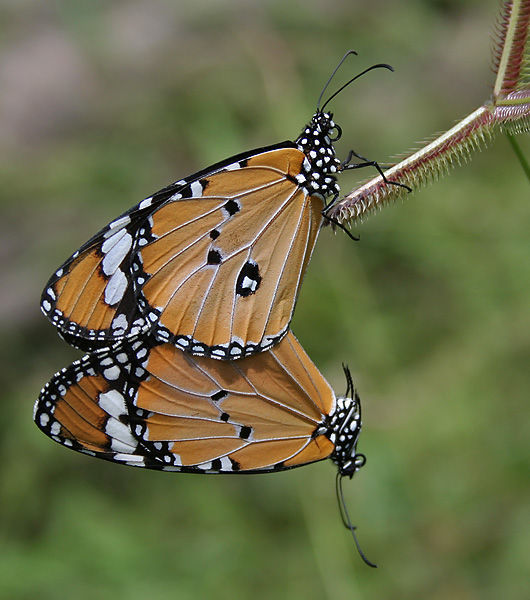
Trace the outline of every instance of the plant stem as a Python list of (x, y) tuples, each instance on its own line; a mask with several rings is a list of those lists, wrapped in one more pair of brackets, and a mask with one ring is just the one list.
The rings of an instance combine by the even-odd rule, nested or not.
[(527, 178), (530, 183), (530, 166), (528, 162), (523, 154), (521, 149), (518, 143), (515, 139), (514, 135), (510, 134), (511, 133), (506, 133), (507, 139), (514, 153), (519, 161), (522, 168)]

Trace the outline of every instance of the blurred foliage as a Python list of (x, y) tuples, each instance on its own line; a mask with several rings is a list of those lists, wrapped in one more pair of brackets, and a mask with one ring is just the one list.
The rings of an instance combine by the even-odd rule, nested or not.
[[(490, 91), (489, 44), (498, 3), (475, 0), (419, 2), (314, 0), (113, 2), (5, 0), (0, 6), (0, 177), (2, 278), (0, 320), (3, 343), (0, 506), (0, 597), (16, 599), (209, 598), (519, 599), (528, 583), (529, 547), (528, 421), (524, 412), (530, 389), (530, 262), (528, 258), (529, 186), (505, 138), (442, 181), (357, 225), (358, 243), (324, 229), (305, 280), (293, 328), (323, 373), (342, 392), (341, 360), (350, 363), (363, 401), (364, 429), (359, 447), (368, 457), (367, 467), (344, 489), (365, 553), (381, 566), (376, 572), (361, 564), (350, 537), (340, 523), (334, 493), (332, 464), (324, 463), (272, 476), (199, 477), (158, 473), (120, 467), (69, 452), (43, 437), (31, 422), (31, 402), (50, 375), (78, 355), (58, 338), (38, 310), (39, 293), (51, 271), (98, 228), (153, 191), (229, 154), (295, 137), (312, 113), (321, 87), (344, 51), (353, 46), (360, 55), (341, 72), (344, 79), (374, 62), (390, 62), (397, 73), (373, 72), (334, 100), (332, 109), (345, 134), (339, 151), (351, 148), (384, 162), (467, 114), (485, 100)], [(529, 136), (518, 139), (527, 158), (530, 154)], [(346, 175), (341, 182), (347, 192), (352, 181)]]

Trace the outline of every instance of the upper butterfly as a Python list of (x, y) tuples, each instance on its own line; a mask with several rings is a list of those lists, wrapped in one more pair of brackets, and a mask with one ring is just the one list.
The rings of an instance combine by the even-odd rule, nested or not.
[(287, 332), (303, 277), (324, 218), (325, 197), (339, 195), (336, 173), (345, 169), (377, 164), (370, 161), (352, 164), (342, 163), (336, 156), (333, 144), (340, 136), (340, 129), (333, 121), (332, 114), (319, 108), (295, 142), (288, 141), (236, 155), (164, 188), (115, 219), (75, 252), (51, 277), (42, 294), (41, 309), (68, 342), (84, 351), (107, 347), (120, 339), (150, 333), (161, 342), (169, 342), (190, 353), (220, 359), (237, 359), (266, 350), (278, 342)]

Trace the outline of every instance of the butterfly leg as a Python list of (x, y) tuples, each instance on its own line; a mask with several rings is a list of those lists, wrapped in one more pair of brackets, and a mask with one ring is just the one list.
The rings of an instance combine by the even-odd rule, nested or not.
[(355, 236), (341, 223), (332, 217), (327, 214), (327, 211), (333, 206), (337, 199), (339, 195), (338, 191), (324, 207), (321, 214), (326, 221), (334, 226), (338, 227), (344, 231), (353, 241), (359, 241), (360, 238)]
[[(355, 152), (354, 150), (350, 150), (348, 156), (341, 164), (343, 170), (350, 170), (372, 166), (377, 170), (385, 183), (402, 187), (410, 193), (412, 190), (408, 185), (387, 179), (381, 167), (377, 161), (371, 161)], [(351, 163), (353, 156), (362, 161), (358, 163)]]

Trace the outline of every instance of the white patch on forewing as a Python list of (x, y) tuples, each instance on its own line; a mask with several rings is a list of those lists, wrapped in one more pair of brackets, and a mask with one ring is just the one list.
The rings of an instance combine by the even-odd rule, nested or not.
[(105, 303), (111, 306), (116, 304), (122, 300), (128, 285), (127, 278), (122, 270), (117, 270), (112, 275), (106, 285), (104, 297)]
[(129, 216), (124, 216), (122, 217), (117, 219), (109, 224), (109, 229), (113, 229), (120, 228), (124, 226), (129, 224), (131, 221)]
[(123, 414), (127, 413), (124, 397), (116, 390), (111, 390), (100, 394), (98, 403), (101, 408), (110, 415), (116, 418)]
[(250, 291), (255, 291), (257, 287), (257, 283), (256, 280), (250, 278), (246, 276), (245, 276), (241, 284), (242, 288), (248, 288), (252, 290)]
[(152, 202), (152, 197), (148, 197), (141, 202), (140, 203), (138, 207), (139, 209), (143, 209), (148, 207), (151, 206)]
[(101, 251), (106, 255), (114, 245), (119, 242), (122, 237), (127, 234), (127, 229), (120, 229), (116, 231), (112, 230), (106, 232), (109, 234), (103, 243), (101, 247)]
[(42, 308), (47, 312), (49, 312), (51, 308), (51, 304), (50, 303), (48, 300), (43, 300), (42, 303)]
[(111, 417), (107, 421), (105, 429), (105, 433), (111, 438), (111, 449), (116, 452), (125, 453), (129, 453), (137, 447), (137, 441), (133, 436), (127, 425)]
[(198, 181), (194, 181), (191, 185), (190, 187), (192, 196), (193, 197), (197, 198), (202, 196), (203, 189), (202, 184)]
[[(120, 238), (112, 245), (106, 254), (102, 262), (102, 268), (105, 275), (110, 276), (115, 272), (129, 251), (132, 245), (132, 237), (128, 232), (123, 235), (120, 234)], [(112, 241), (113, 238), (109, 238), (108, 242)]]

